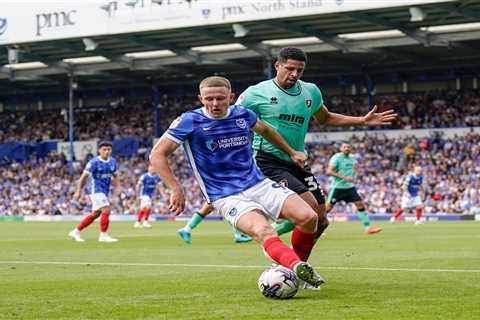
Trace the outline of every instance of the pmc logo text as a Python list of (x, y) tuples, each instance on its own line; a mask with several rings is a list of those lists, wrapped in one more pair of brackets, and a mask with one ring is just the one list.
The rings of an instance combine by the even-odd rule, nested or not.
[(69, 11), (65, 11), (46, 13), (36, 14), (36, 36), (42, 36), (42, 32), (46, 29), (50, 29), (55, 28), (71, 26), (75, 25), (74, 16), (76, 14), (76, 10)]

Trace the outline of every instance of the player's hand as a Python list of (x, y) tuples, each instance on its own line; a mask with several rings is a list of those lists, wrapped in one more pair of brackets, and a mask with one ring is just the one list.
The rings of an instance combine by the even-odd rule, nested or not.
[(179, 189), (177, 189), (173, 190), (170, 196), (170, 203), (169, 210), (177, 215), (181, 214), (183, 211), (185, 207), (185, 197), (180, 187)]
[(378, 107), (375, 105), (371, 111), (366, 115), (364, 117), (364, 124), (368, 126), (374, 126), (389, 125), (397, 118), (398, 114), (394, 113), (394, 110), (391, 109), (381, 113), (376, 113)]
[(293, 162), (302, 168), (305, 166), (305, 163), (307, 159), (307, 157), (303, 152), (295, 151), (293, 155), (291, 155), (291, 158)]
[(350, 177), (344, 177), (343, 181), (344, 179), (345, 181), (353, 184), (355, 183), (355, 179)]

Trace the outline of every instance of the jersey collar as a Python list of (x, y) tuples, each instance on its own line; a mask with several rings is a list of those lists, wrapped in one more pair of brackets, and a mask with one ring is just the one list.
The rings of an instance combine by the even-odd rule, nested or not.
[(302, 91), (302, 87), (300, 81), (301, 80), (297, 80), (296, 84), (292, 87), (288, 89), (285, 89), (280, 86), (275, 80), (275, 78), (271, 80), (273, 81), (273, 82), (277, 87), (278, 88), (285, 93), (291, 96), (296, 96), (300, 95)]
[(220, 120), (228, 118), (230, 115), (232, 106), (229, 106), (227, 110), (227, 114), (223, 117), (221, 118), (216, 118), (209, 115), (207, 110), (206, 107), (202, 107), (201, 110), (204, 116), (205, 115), (207, 118), (215, 120)]
[(96, 156), (98, 157), (96, 158), (102, 162), (106, 163), (109, 162), (110, 158), (110, 156), (107, 160), (103, 160), (100, 156)]

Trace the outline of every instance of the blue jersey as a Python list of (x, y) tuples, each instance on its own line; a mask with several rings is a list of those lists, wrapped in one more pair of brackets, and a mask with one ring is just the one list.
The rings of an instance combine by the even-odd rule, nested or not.
[(85, 171), (90, 175), (90, 179), (87, 188), (87, 194), (102, 193), (108, 196), (111, 180), (115, 173), (117, 168), (116, 160), (111, 157), (107, 160), (103, 160), (99, 157), (95, 157), (88, 162)]
[(252, 143), (253, 134), (250, 129), (255, 126), (257, 119), (255, 113), (240, 106), (230, 106), (226, 116), (218, 120), (208, 115), (205, 107), (184, 113), (171, 124), (164, 136), (169, 139), (179, 144), (183, 144), (184, 149), (195, 176), (208, 203), (228, 196), (239, 193), (257, 184), (265, 178), (256, 165), (253, 158)]
[(152, 197), (154, 191), (155, 191), (156, 187), (161, 180), (159, 176), (155, 174), (145, 173), (140, 177), (140, 194), (141, 196), (145, 196)]
[(418, 177), (414, 174), (410, 173), (407, 177), (404, 183), (404, 184), (407, 188), (408, 193), (413, 197), (415, 197), (419, 195), (419, 190), (423, 183), (423, 176), (418, 176)]

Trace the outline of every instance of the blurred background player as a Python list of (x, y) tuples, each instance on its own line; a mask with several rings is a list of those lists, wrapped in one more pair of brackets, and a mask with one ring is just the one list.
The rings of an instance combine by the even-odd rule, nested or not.
[(120, 184), (119, 179), (116, 173), (117, 168), (117, 164), (115, 159), (111, 157), (112, 149), (112, 143), (109, 141), (100, 141), (98, 145), (98, 151), (99, 155), (88, 162), (80, 178), (75, 192), (73, 197), (75, 201), (78, 201), (85, 186), (88, 180), (88, 185), (86, 189), (90, 199), (92, 207), (92, 212), (81, 221), (74, 230), (67, 234), (77, 242), (84, 242), (79, 233), (91, 224), (94, 220), (100, 216), (100, 235), (98, 239), (99, 242), (116, 242), (119, 240), (109, 236), (107, 232), (109, 227), (109, 218), (111, 207), (108, 198), (111, 181), (113, 180), (116, 195), (120, 190)]
[(401, 202), (401, 206), (390, 219), (390, 222), (393, 223), (398, 220), (402, 214), (406, 209), (415, 208), (416, 218), (415, 224), (422, 224), (423, 202), (420, 195), (423, 193), (423, 183), (422, 166), (415, 166), (414, 171), (408, 174), (402, 186), (403, 194)]
[(337, 202), (344, 201), (347, 203), (354, 203), (357, 209), (357, 215), (363, 226), (365, 234), (372, 234), (380, 232), (384, 229), (383, 228), (370, 226), (370, 222), (364, 204), (355, 187), (355, 171), (356, 161), (351, 154), (352, 146), (347, 143), (343, 143), (340, 148), (340, 152), (333, 155), (330, 160), (327, 171), (327, 175), (331, 177), (331, 182), (327, 199), (326, 208), (327, 213), (331, 211)]
[[(194, 214), (183, 228), (179, 229), (178, 232), (179, 235), (185, 243), (190, 244), (192, 243), (191, 236), (191, 231), (197, 227), (201, 223), (205, 217), (214, 211), (214, 206), (208, 203), (204, 203), (201, 209)], [(249, 242), (253, 240), (252, 238), (244, 234), (237, 229), (233, 227), (234, 239), (236, 243), (244, 243)]]
[(148, 221), (152, 208), (152, 197), (155, 190), (157, 186), (161, 181), (160, 177), (154, 173), (152, 168), (148, 167), (148, 172), (141, 175), (136, 186), (136, 193), (139, 198), (140, 206), (137, 215), (137, 220), (134, 225), (135, 228), (142, 228), (140, 227), (151, 228), (152, 226)]

